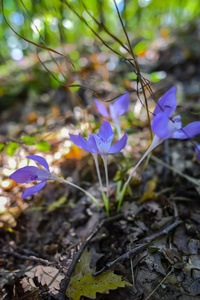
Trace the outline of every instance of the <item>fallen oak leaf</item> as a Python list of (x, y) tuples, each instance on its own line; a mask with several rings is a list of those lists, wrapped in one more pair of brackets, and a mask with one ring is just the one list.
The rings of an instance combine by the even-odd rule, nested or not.
[(73, 300), (79, 300), (82, 295), (91, 299), (95, 299), (96, 297), (96, 293), (109, 293), (109, 290), (114, 290), (120, 287), (131, 286), (133, 285), (128, 282), (123, 280), (122, 281), (122, 276), (114, 274), (113, 270), (108, 272), (104, 273), (96, 277), (92, 277), (92, 273), (85, 274), (84, 276), (80, 278), (80, 274), (77, 274), (71, 277), (70, 283), (68, 287), (66, 292), (66, 296), (71, 298)]
[(91, 261), (92, 257), (92, 252), (85, 249), (82, 254), (79, 262), (76, 266), (75, 270), (75, 274), (79, 274), (80, 275), (80, 279), (83, 275), (90, 273), (90, 272), (94, 273), (96, 271), (96, 267), (95, 265), (92, 269), (90, 266)]
[(46, 285), (50, 288), (53, 288), (59, 290), (59, 285), (64, 276), (64, 275), (59, 273), (58, 269), (57, 269), (54, 267), (39, 265), (35, 267), (34, 267), (29, 271), (24, 274), (29, 278), (33, 278), (32, 279), (36, 277), (38, 281), (42, 286)]

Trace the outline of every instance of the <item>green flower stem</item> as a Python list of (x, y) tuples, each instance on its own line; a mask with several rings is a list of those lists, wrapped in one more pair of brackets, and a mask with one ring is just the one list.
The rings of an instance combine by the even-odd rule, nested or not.
[(106, 211), (107, 216), (109, 216), (109, 184), (108, 175), (107, 160), (107, 155), (101, 155), (101, 156), (103, 160), (105, 170), (106, 184), (107, 191), (106, 194), (102, 191), (102, 195)]
[(99, 167), (98, 161), (97, 154), (92, 153), (95, 163), (97, 174), (98, 178), (101, 191), (103, 190), (102, 180), (101, 177)]
[(104, 165), (105, 170), (106, 184), (107, 192), (106, 195), (108, 199), (109, 197), (109, 184), (108, 175), (107, 160), (107, 155), (102, 155), (102, 157)]
[(68, 184), (78, 189), (87, 195), (97, 206), (98, 207), (99, 207), (99, 203), (98, 203), (97, 199), (84, 189), (73, 183), (62, 178), (58, 177), (54, 174), (51, 175), (53, 175), (52, 178), (53, 179), (57, 181), (63, 182)]
[(109, 200), (106, 196), (104, 192), (102, 190), (102, 196), (105, 208), (107, 217), (109, 217)]

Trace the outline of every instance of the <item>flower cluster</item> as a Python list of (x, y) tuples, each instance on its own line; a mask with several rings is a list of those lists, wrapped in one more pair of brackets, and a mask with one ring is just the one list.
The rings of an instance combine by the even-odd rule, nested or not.
[[(156, 147), (164, 141), (170, 138), (175, 139), (188, 139), (200, 134), (200, 121), (192, 122), (186, 126), (182, 127), (181, 117), (179, 115), (172, 117), (177, 107), (176, 96), (176, 87), (171, 87), (161, 98), (158, 102), (153, 113), (153, 118), (151, 126), (154, 134), (154, 137), (150, 146), (134, 168), (128, 179), (125, 183), (120, 193), (118, 208), (120, 207), (126, 188), (135, 171), (149, 153)], [(103, 119), (103, 122), (99, 129), (99, 133), (89, 134), (88, 138), (83, 138), (80, 133), (77, 135), (69, 134), (71, 141), (77, 146), (92, 154), (94, 158), (101, 190), (103, 189), (97, 156), (99, 155), (102, 157), (105, 169), (107, 192), (107, 200), (108, 198), (109, 187), (107, 165), (107, 158), (108, 154), (113, 154), (123, 150), (127, 142), (127, 136), (126, 132), (121, 138), (121, 131), (119, 140), (112, 144), (114, 137), (114, 133), (109, 122)], [(58, 177), (50, 172), (49, 167), (45, 159), (37, 155), (31, 155), (26, 158), (33, 160), (43, 168), (39, 168), (34, 166), (27, 166), (14, 172), (9, 178), (19, 183), (29, 183), (35, 181), (41, 181), (34, 186), (27, 188), (23, 193), (22, 198), (30, 196), (41, 190), (45, 185), (48, 180), (58, 180), (70, 184), (82, 191), (88, 196), (97, 204), (98, 204), (97, 200), (89, 193), (78, 186), (63, 179)], [(126, 113), (129, 107), (130, 101), (128, 93), (126, 93), (113, 104), (109, 104), (109, 110), (101, 103), (97, 99), (95, 102), (98, 110), (104, 117), (111, 118), (119, 128), (119, 118)], [(109, 214), (109, 205), (103, 192), (102, 193), (107, 213)], [(200, 144), (194, 149), (200, 153)], [(198, 158), (200, 161), (200, 154), (198, 154)]]
[[(125, 133), (122, 138), (112, 145), (111, 146), (114, 136), (114, 134), (110, 124), (105, 120), (103, 120), (103, 124), (100, 126), (99, 131), (97, 134), (89, 135), (88, 139), (85, 140), (81, 135), (82, 134), (76, 135), (70, 134), (70, 137), (73, 143), (80, 148), (82, 148), (93, 155), (95, 163), (98, 178), (101, 190), (103, 190), (103, 188), (98, 162), (97, 156), (99, 153), (103, 160), (105, 171), (106, 180), (107, 194), (107, 199), (109, 195), (109, 185), (107, 165), (107, 155), (109, 154), (113, 154), (121, 151), (125, 146), (127, 142), (127, 134)], [(104, 203), (106, 208), (107, 214), (108, 216), (109, 214), (109, 207), (108, 200), (104, 197), (104, 193), (103, 195)]]

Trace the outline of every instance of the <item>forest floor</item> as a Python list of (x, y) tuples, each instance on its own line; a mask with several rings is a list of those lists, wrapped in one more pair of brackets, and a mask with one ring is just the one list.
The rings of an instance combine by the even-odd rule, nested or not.
[[(189, 300), (200, 299), (200, 164), (194, 149), (194, 142), (199, 145), (200, 137), (186, 141), (170, 140), (159, 146), (151, 155), (146, 163), (141, 164), (131, 181), (119, 213), (116, 212), (116, 197), (117, 180), (127, 178), (127, 171), (135, 165), (150, 144), (150, 133), (145, 109), (140, 104), (135, 93), (130, 93), (132, 103), (129, 115), (122, 117), (122, 132), (128, 131), (128, 143), (123, 153), (109, 156), (108, 165), (110, 192), (110, 217), (106, 217), (98, 186), (92, 155), (72, 145), (69, 139), (68, 133), (82, 133), (86, 136), (101, 125), (101, 119), (87, 91), (71, 92), (65, 88), (51, 89), (45, 82), (40, 95), (34, 94), (34, 87), (43, 84), (45, 73), (38, 73), (36, 68), (37, 79), (29, 79), (11, 94), (1, 96), (1, 122), (0, 126), (1, 144), (5, 143), (8, 150), (4, 149), (1, 155), (0, 238), (0, 298), (5, 300), (16, 299), (65, 299), (65, 290), (67, 285), (67, 295), (74, 300), (83, 299), (150, 300)], [(138, 58), (141, 65), (141, 71), (150, 72), (162, 71), (166, 73), (166, 78), (151, 85), (158, 98), (173, 85), (177, 86), (178, 113), (185, 124), (200, 118), (200, 58), (199, 49), (200, 39), (199, 28), (192, 25), (174, 33), (172, 38), (163, 49), (159, 49), (159, 39), (153, 50), (157, 55), (156, 62), (146, 62), (143, 56)], [(41, 192), (27, 199), (19, 198), (26, 187), (8, 179), (9, 174), (30, 154), (39, 154), (48, 160), (51, 171), (64, 177), (86, 189), (99, 200), (100, 209), (87, 197), (77, 190), (62, 183), (49, 181)], [(29, 145), (20, 139), (21, 136), (36, 136), (37, 144)], [(92, 65), (84, 72), (102, 72), (102, 66), (95, 66), (94, 59)], [(118, 88), (106, 78), (104, 83), (111, 91)], [(2, 78), (2, 84), (11, 84), (14, 74), (10, 74), (8, 78)], [(106, 270), (96, 277), (86, 276), (102, 269)], [(7, 145), (13, 142), (20, 146), (14, 154), (9, 153), (16, 144)], [(155, 103), (149, 97), (149, 108), (152, 112)], [(131, 86), (131, 79), (123, 81), (128, 90)], [(122, 77), (126, 70), (119, 66)], [(104, 173), (103, 164), (100, 162), (100, 172)]]

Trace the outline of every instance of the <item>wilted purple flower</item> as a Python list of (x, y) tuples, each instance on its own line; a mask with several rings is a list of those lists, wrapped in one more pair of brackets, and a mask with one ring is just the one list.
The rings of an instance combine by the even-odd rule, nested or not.
[(152, 130), (154, 132), (155, 136), (151, 144), (160, 144), (164, 140), (169, 138), (178, 139), (186, 139), (191, 138), (195, 136), (200, 133), (200, 121), (196, 121), (189, 124), (184, 127), (182, 127), (181, 117), (179, 115), (171, 119), (171, 117), (175, 110), (177, 106), (176, 101), (176, 87), (173, 87), (165, 93), (158, 102), (153, 113)]
[(113, 140), (114, 134), (112, 129), (109, 123), (105, 120), (103, 120), (103, 124), (100, 126), (98, 134), (89, 135), (89, 137), (86, 141), (81, 135), (81, 134), (77, 135), (69, 134), (71, 139), (74, 144), (80, 148), (82, 148), (88, 152), (95, 154), (99, 154), (102, 156), (119, 152), (125, 147), (127, 140), (127, 134), (125, 133), (122, 138), (111, 146)]
[(31, 155), (26, 158), (31, 159), (35, 161), (45, 168), (46, 169), (41, 169), (37, 167), (33, 166), (27, 166), (19, 169), (8, 177), (18, 183), (28, 183), (32, 181), (41, 181), (41, 182), (32, 187), (26, 189), (23, 194), (22, 197), (23, 198), (30, 196), (41, 190), (45, 185), (47, 181), (48, 180), (55, 179), (53, 174), (50, 173), (49, 167), (47, 161), (43, 158), (37, 155)]
[(113, 120), (116, 125), (118, 133), (119, 138), (121, 137), (120, 126), (120, 120), (119, 122), (120, 117), (126, 113), (129, 107), (130, 103), (129, 93), (127, 91), (126, 93), (118, 98), (118, 100), (116, 100), (114, 104), (109, 103), (109, 111), (106, 107), (106, 106), (96, 99), (94, 100), (97, 108), (99, 112), (103, 117), (110, 118)]

